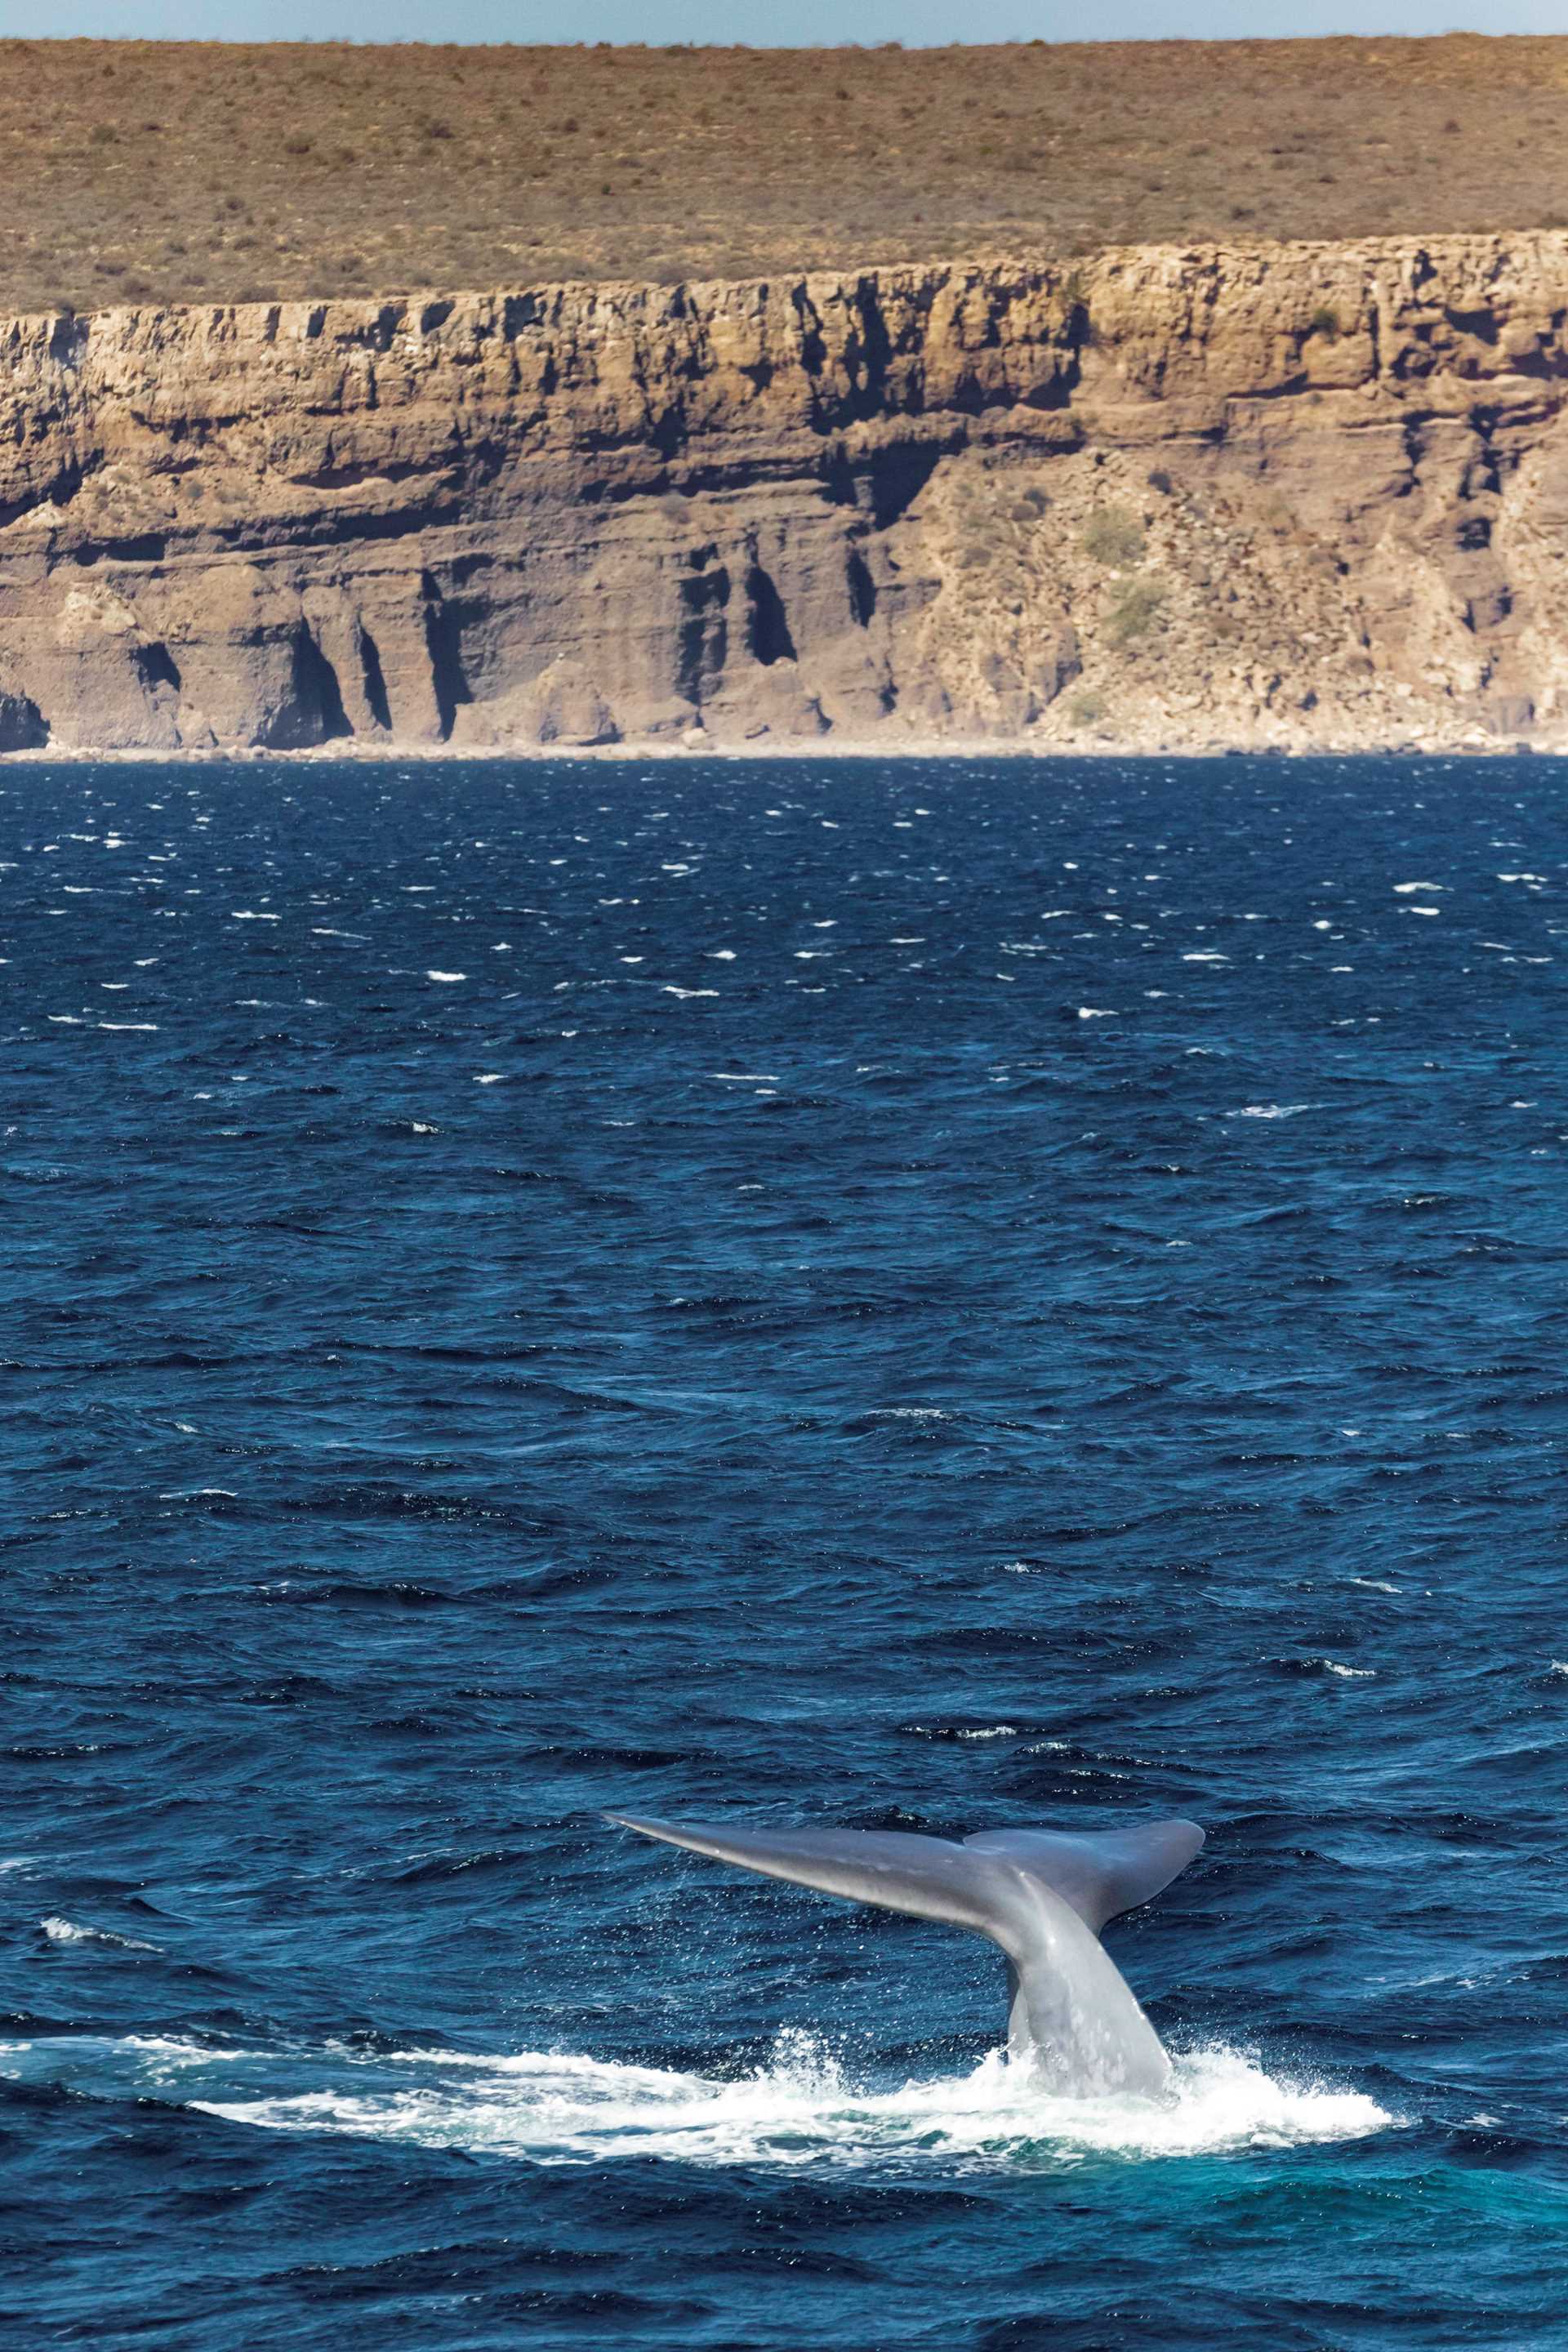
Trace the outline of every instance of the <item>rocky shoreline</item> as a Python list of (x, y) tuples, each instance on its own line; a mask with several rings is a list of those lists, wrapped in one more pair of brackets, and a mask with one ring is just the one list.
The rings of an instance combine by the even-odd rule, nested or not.
[(1568, 233), (1357, 243), (1122, 248), (1067, 266), (1021, 257), (682, 288), (576, 286), (401, 301), (117, 310), (0, 322), (0, 751), (22, 757), (725, 752), (1336, 752), (1568, 748)]

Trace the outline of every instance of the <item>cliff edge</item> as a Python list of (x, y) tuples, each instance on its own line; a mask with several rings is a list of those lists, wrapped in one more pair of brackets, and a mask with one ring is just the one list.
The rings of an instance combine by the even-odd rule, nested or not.
[(1044, 750), (1568, 746), (1568, 233), (1341, 244), (1121, 248), (1067, 266), (1020, 257), (680, 288), (574, 285), (440, 299), (102, 311), (0, 322), (0, 750), (195, 751), (686, 744), (910, 747), (956, 740)]

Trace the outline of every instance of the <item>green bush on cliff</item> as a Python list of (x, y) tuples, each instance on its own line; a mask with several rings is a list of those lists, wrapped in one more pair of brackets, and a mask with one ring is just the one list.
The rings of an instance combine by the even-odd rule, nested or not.
[(1096, 563), (1111, 568), (1124, 568), (1141, 561), (1144, 552), (1144, 536), (1138, 520), (1126, 508), (1106, 507), (1092, 514), (1083, 532), (1081, 543), (1085, 554)]
[(1123, 648), (1147, 634), (1156, 622), (1165, 599), (1165, 584), (1156, 578), (1142, 577), (1121, 583), (1113, 592), (1103, 632), (1106, 641), (1114, 647)]

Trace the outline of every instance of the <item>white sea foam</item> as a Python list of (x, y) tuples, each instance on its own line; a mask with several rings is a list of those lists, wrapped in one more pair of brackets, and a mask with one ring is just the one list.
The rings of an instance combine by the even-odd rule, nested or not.
[(147, 1941), (121, 1935), (115, 1932), (76, 1924), (56, 1915), (48, 1915), (41, 1920), (40, 1925), (45, 1935), (52, 1942), (65, 1944), (90, 1943), (129, 1950), (153, 1952), (161, 1948)]
[(841, 2059), (810, 2034), (785, 2032), (767, 2064), (739, 2081), (538, 2052), (498, 2059), (444, 2052), (409, 2053), (365, 2065), (340, 2084), (279, 2096), (192, 2098), (193, 2106), (234, 2123), (276, 2130), (372, 2137), (423, 2147), (460, 2147), (553, 2166), (655, 2158), (712, 2166), (953, 2170), (1091, 2158), (1165, 2158), (1364, 2137), (1396, 2120), (1368, 2095), (1321, 2083), (1276, 2080), (1241, 2053), (1215, 2048), (1177, 2057), (1169, 2098), (1072, 2100), (1043, 2095), (1028, 2071), (994, 2052), (969, 2074), (876, 2087), (855, 2082)]

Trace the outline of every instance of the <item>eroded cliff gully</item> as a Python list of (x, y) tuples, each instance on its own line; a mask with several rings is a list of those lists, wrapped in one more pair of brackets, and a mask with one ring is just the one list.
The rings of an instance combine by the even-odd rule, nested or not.
[(205, 751), (723, 743), (906, 746), (966, 739), (1041, 749), (1568, 745), (1568, 234), (1356, 245), (1119, 249), (1069, 268), (1014, 258), (758, 284), (562, 288), (396, 303), (110, 311), (0, 325), (0, 750)]

